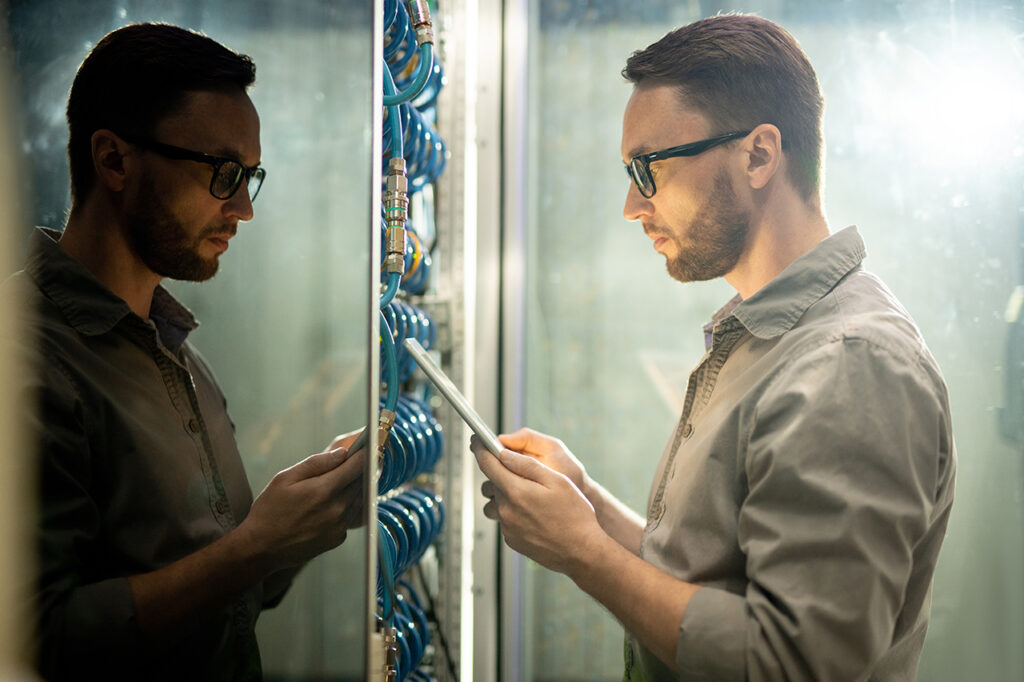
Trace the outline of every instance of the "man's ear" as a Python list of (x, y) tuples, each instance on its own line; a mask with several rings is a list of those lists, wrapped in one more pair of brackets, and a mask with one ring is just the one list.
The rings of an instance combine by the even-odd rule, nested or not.
[(91, 150), (95, 173), (100, 184), (117, 193), (123, 190), (129, 170), (124, 158), (129, 154), (129, 144), (112, 131), (107, 129), (99, 129), (92, 134), (91, 141)]
[(763, 189), (782, 166), (782, 143), (781, 134), (778, 128), (771, 124), (759, 124), (747, 137), (745, 149), (747, 153), (747, 165), (745, 169), (751, 189)]

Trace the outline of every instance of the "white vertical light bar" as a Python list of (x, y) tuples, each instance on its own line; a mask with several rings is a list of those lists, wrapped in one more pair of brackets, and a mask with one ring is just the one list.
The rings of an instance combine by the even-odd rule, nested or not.
[[(523, 425), (525, 392), (525, 313), (527, 284), (525, 255), (527, 251), (529, 118), (529, 70), (530, 0), (506, 0), (504, 21), (503, 192), (502, 299), (502, 408), (501, 431), (513, 430)], [(527, 658), (521, 634), (524, 621), (520, 597), (523, 587), (523, 558), (502, 545), (500, 572), (501, 578), (501, 630), (500, 680), (531, 679), (529, 667), (522, 664)]]
[[(476, 34), (477, 0), (453, 0), (442, 7), (435, 20), (447, 82), (438, 99), (438, 128), (450, 151), (449, 165), (438, 181), (436, 267), (440, 267), (437, 300), (446, 317), (449, 364), (446, 372), (474, 402), (475, 335), (474, 316), (476, 301), (476, 155), (472, 104), (475, 92), (478, 39)], [(453, 412), (445, 411), (443, 425), (447, 432), (442, 462), (448, 518), (439, 577), (438, 612), (441, 627), (446, 631), (451, 655), (459, 680), (473, 680), (475, 633), (473, 615), (473, 473), (476, 467), (468, 447), (468, 430)], [(443, 682), (452, 682), (446, 666), (437, 665), (435, 672)]]
[[(474, 143), (475, 123), (472, 113), (477, 81), (476, 58), (478, 47), (476, 30), (478, 9), (476, 0), (465, 0), (465, 26), (470, 29), (466, 33), (463, 60), (465, 82), (464, 101), (460, 103), (464, 108), (464, 119), (463, 141), (465, 170), (464, 174), (462, 227), (464, 236), (463, 249), (463, 260), (465, 347), (462, 385), (470, 389), (470, 400), (476, 399), (472, 388), (475, 384), (475, 352), (476, 261), (475, 254), (477, 245), (476, 222), (477, 193), (476, 186), (477, 151)], [(460, 604), (461, 654), (459, 676), (461, 680), (473, 679), (475, 644), (474, 638), (473, 599), (474, 577), (472, 559), (474, 524), (474, 503), (473, 484), (476, 467), (471, 452), (462, 450), (461, 501), (461, 591)]]
[[(476, 64), (477, 80), (474, 111), (476, 163), (475, 188), (466, 187), (477, 196), (475, 213), (468, 213), (476, 223), (476, 315), (474, 351), (477, 370), (474, 403), (478, 412), (493, 429), (500, 430), (501, 367), (500, 362), (501, 320), (502, 220), (502, 77), (503, 5), (499, 2), (484, 2), (479, 5), (475, 30), (477, 49), (471, 60)], [(500, 539), (497, 524), (484, 516), (482, 498), (478, 492), (484, 477), (472, 463), (473, 483), (470, 496), (474, 523), (472, 556), (473, 568), (473, 646), (475, 654), (472, 679), (476, 682), (494, 682), (498, 679), (500, 599), (497, 558)]]
[(365, 615), (366, 648), (364, 671), (366, 680), (383, 679), (383, 671), (371, 670), (371, 665), (381, 659), (382, 645), (375, 633), (377, 550), (377, 460), (373, 454), (377, 452), (377, 426), (379, 414), (380, 352), (379, 307), (380, 227), (383, 143), (383, 28), (384, 0), (374, 0), (373, 5), (371, 50), (369, 54), (372, 91), (368, 115), (372, 166), (369, 180), (370, 214), (366, 234), (370, 244), (368, 270), (368, 312), (367, 362), (368, 370), (367, 411), (368, 446), (364, 476), (364, 499), (366, 503), (366, 548), (365, 575), (366, 603)]
[[(477, 169), (476, 124), (474, 112), (478, 82), (477, 57), (479, 53), (478, 18), (478, 0), (463, 0), (456, 19), (463, 29), (453, 34), (463, 45), (456, 64), (457, 76), (462, 81), (453, 103), (458, 108), (457, 127), (452, 133), (458, 137), (457, 148), (462, 151), (462, 169), (453, 179), (462, 181), (457, 187), (461, 197), (461, 211), (454, 229), (459, 230), (462, 237), (457, 259), (453, 266), (460, 267), (461, 290), (455, 294), (462, 296), (461, 307), (462, 315), (451, 322), (463, 328), (461, 353), (453, 353), (453, 359), (462, 358), (457, 371), (471, 401), (475, 401), (476, 335), (475, 313), (477, 302)], [(459, 676), (461, 680), (475, 679), (473, 675), (476, 649), (474, 621), (474, 584), (473, 557), (475, 517), (474, 474), (477, 468), (472, 453), (466, 448), (460, 448), (459, 477), (451, 479), (458, 482), (460, 527), (459, 562)], [(468, 433), (461, 423), (463, 433)]]

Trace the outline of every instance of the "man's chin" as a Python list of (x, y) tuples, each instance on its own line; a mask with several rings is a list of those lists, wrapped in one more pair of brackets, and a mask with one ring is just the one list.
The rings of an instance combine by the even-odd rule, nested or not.
[(720, 268), (712, 268), (711, 266), (701, 267), (696, 267), (691, 263), (684, 262), (682, 257), (666, 258), (666, 269), (669, 276), (679, 282), (684, 283), (708, 281), (716, 279), (723, 276), (724, 272), (719, 272)]
[(154, 270), (163, 277), (179, 281), (197, 282), (204, 282), (214, 277), (219, 268), (219, 254), (208, 259), (197, 257), (186, 263), (179, 262), (173, 267), (164, 268), (163, 271)]

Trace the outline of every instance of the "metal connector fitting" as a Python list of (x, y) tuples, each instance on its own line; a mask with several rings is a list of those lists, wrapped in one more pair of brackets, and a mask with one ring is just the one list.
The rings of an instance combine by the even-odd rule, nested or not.
[(397, 157), (389, 159), (388, 174), (386, 181), (386, 190), (383, 198), (384, 202), (386, 221), (389, 227), (403, 227), (408, 220), (408, 181), (406, 175), (406, 166), (404, 158)]
[(393, 273), (404, 274), (404, 265), (405, 261), (403, 257), (397, 254), (390, 254), (385, 258), (384, 271), (388, 273)]
[(401, 157), (391, 157), (388, 164), (389, 182), (392, 175), (397, 175), (403, 178), (405, 177), (406, 165), (405, 159)]
[(432, 27), (429, 23), (422, 26), (417, 26), (415, 29), (417, 43), (418, 47), (428, 43), (430, 44), (434, 44), (434, 35), (432, 29)]
[(416, 33), (417, 45), (421, 46), (425, 44), (434, 42), (430, 12), (426, 0), (408, 0), (408, 11), (410, 22)]
[(397, 681), (398, 651), (397, 632), (395, 628), (391, 627), (384, 628), (385, 665), (385, 678), (387, 682), (393, 682)]
[(385, 266), (387, 272), (396, 272), (400, 274), (404, 274), (405, 264), (406, 238), (406, 230), (402, 227), (390, 227), (386, 230), (385, 237), (385, 249), (386, 255)]
[(379, 417), (377, 450), (378, 448), (378, 461), (382, 461), (384, 456), (384, 451), (388, 442), (391, 430), (396, 420), (396, 413), (386, 409), (381, 409)]
[(385, 241), (387, 253), (391, 253), (404, 254), (406, 249), (406, 230), (402, 227), (395, 227), (386, 229)]

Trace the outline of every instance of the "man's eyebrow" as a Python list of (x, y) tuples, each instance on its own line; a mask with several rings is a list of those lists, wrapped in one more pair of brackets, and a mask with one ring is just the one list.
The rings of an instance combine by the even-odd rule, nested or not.
[(627, 163), (635, 157), (649, 152), (651, 148), (650, 145), (642, 145), (637, 147), (630, 151), (626, 157), (625, 163)]
[[(212, 155), (229, 159), (243, 165), (247, 165), (242, 160), (241, 155), (237, 149), (226, 147), (219, 147), (213, 151)], [(260, 162), (258, 161), (254, 166), (259, 166)]]

